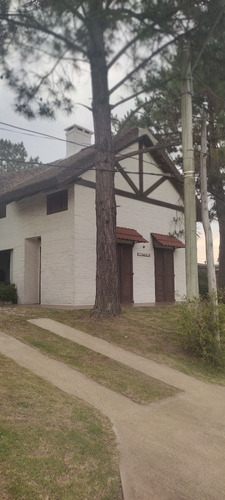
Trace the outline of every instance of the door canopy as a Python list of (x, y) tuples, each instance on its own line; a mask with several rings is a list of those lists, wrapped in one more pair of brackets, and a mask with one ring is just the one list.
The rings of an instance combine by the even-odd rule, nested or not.
[(165, 235), (156, 233), (151, 233), (151, 235), (153, 239), (153, 243), (154, 247), (158, 247), (165, 248), (165, 247), (170, 248), (185, 248), (185, 244), (180, 240), (174, 236), (169, 235)]
[(147, 240), (139, 233), (134, 229), (129, 228), (117, 227), (116, 230), (116, 234), (117, 240), (124, 240), (131, 241), (135, 243), (141, 242), (142, 243), (147, 243)]

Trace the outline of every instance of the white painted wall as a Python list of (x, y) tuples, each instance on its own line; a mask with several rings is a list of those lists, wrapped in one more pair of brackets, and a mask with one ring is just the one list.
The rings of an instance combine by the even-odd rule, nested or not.
[[(96, 270), (96, 227), (95, 204), (95, 190), (78, 185), (75, 185), (75, 225), (74, 248), (74, 272), (75, 280), (74, 284), (75, 288), (75, 305), (93, 305), (95, 298)], [(93, 175), (91, 172), (91, 176), (93, 180)], [(88, 176), (86, 173), (86, 179)]]
[[(179, 229), (183, 228), (183, 214), (174, 210), (145, 203), (120, 196), (116, 196), (117, 214), (117, 226), (136, 229), (149, 243), (135, 243), (133, 248), (134, 298), (135, 303), (155, 302), (154, 265), (154, 249), (150, 233), (154, 232), (165, 234), (171, 233), (178, 227), (178, 223), (173, 220), (179, 217)], [(95, 208), (95, 190), (79, 185), (75, 185), (75, 304), (80, 305), (93, 305), (95, 297), (95, 271), (96, 267), (95, 256), (95, 233), (96, 229)], [(175, 284), (176, 301), (181, 299), (185, 293), (185, 249), (175, 249), (174, 254)], [(180, 195), (167, 179), (160, 187), (162, 200), (174, 204), (180, 204)], [(133, 191), (118, 172), (115, 177), (115, 184), (117, 188)], [(95, 172), (88, 172), (81, 178), (94, 181)], [(137, 172), (137, 164), (126, 166), (129, 171)], [(138, 256), (138, 253), (149, 253), (150, 257)], [(158, 199), (153, 191), (149, 196)], [(153, 184), (158, 178), (150, 178)], [(133, 178), (137, 184), (137, 177), (134, 173)]]
[(25, 244), (24, 267), (24, 303), (40, 303), (40, 276), (41, 254), (41, 243), (40, 238), (30, 238), (25, 240)]
[(14, 202), (7, 206), (7, 214), (6, 218), (0, 220), (0, 250), (7, 249), (13, 249), (12, 261), (12, 281), (16, 283), (18, 290), (19, 303), (32, 302), (32, 298), (24, 291), (24, 283), (25, 269), (28, 265), (29, 253), (25, 251), (26, 239), (31, 238), (41, 237), (42, 250), (41, 269), (41, 295), (43, 304), (74, 304), (74, 257), (73, 259), (74, 249), (73, 227), (74, 221), (74, 189), (71, 185), (68, 190), (68, 210), (54, 214), (46, 215), (46, 193), (41, 193), (30, 198), (26, 198), (16, 203)]
[[(154, 251), (152, 239), (149, 233), (157, 233), (168, 234), (168, 229), (171, 225), (171, 221), (176, 214), (174, 210), (156, 206), (141, 202), (121, 197), (117, 197), (117, 205), (119, 205), (117, 212), (117, 226), (129, 227), (137, 230), (149, 243), (135, 243), (133, 250), (134, 293), (134, 302), (138, 303), (145, 302), (155, 302), (154, 267)], [(176, 249), (174, 253), (174, 263), (176, 279), (175, 282), (175, 290), (179, 296), (185, 294), (185, 285), (184, 278), (185, 274), (184, 255), (184, 249)], [(150, 253), (150, 257), (146, 257), (138, 256), (138, 253)], [(170, 195), (168, 187), (164, 194), (164, 202), (169, 194)]]

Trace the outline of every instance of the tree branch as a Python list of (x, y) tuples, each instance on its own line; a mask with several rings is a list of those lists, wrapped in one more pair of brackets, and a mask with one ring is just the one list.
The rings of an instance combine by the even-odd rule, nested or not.
[[(86, 20), (84, 16), (82, 16), (82, 14), (78, 11), (79, 7), (76, 9), (72, 8), (71, 3), (70, 1), (68, 6), (70, 11), (77, 16), (79, 20), (85, 24), (86, 24)], [(67, 6), (67, 0), (64, 0), (64, 2)], [(82, 4), (80, 1), (80, 6), (82, 9)]]
[(114, 3), (115, 0), (106, 0), (105, 10), (107, 10), (110, 6), (113, 2)]
[(223, 1), (223, 5), (216, 19), (207, 36), (195, 61), (193, 65), (192, 66), (192, 72), (194, 72), (195, 68), (196, 68), (201, 57), (205, 49), (207, 44), (211, 37), (216, 27), (223, 15), (225, 10), (225, 5)]
[(130, 96), (119, 101), (115, 104), (110, 106), (111, 110), (116, 109), (114, 108), (120, 105), (123, 104), (129, 100), (136, 97), (141, 94), (147, 91), (146, 89), (139, 91), (135, 93)]
[[(57, 33), (39, 23), (36, 19), (31, 19), (33, 23), (36, 24), (36, 28), (35, 25), (32, 26), (33, 29), (52, 36), (62, 41), (66, 44), (68, 48), (79, 51), (80, 52), (87, 56), (87, 52), (83, 48), (64, 37), (64, 36)], [(14, 25), (23, 27), (27, 28), (27, 26), (26, 22), (18, 21), (11, 19), (11, 15), (3, 15), (5, 16), (0, 16), (0, 19), (12, 22)], [(29, 16), (23, 16), (30, 20)], [(18, 18), (19, 14), (17, 14)]]
[(113, 14), (119, 16), (117, 15), (122, 16), (125, 14), (131, 19), (132, 18), (140, 21), (144, 21), (144, 17), (143, 13), (137, 13), (130, 9), (122, 8), (120, 9), (113, 9)]
[[(59, 57), (58, 58), (57, 60), (49, 71), (48, 73), (41, 77), (38, 78), (40, 78), (39, 83), (36, 87), (32, 94), (34, 98), (34, 95), (36, 95), (42, 84), (54, 71), (58, 65), (64, 57), (63, 55)], [(64, 52), (64, 53), (65, 54), (67, 51)]]
[[(121, 80), (111, 89), (110, 89), (109, 93), (110, 95), (114, 92), (129, 79), (133, 76), (133, 74), (142, 69), (145, 64), (149, 62), (164, 49), (166, 48), (173, 43), (174, 43), (184, 36), (186, 36), (187, 32), (180, 34), (175, 37), (171, 40), (165, 43), (160, 47), (153, 52), (150, 56), (146, 58), (137, 66)], [(188, 33), (194, 29), (193, 27)]]
[(108, 63), (107, 68), (110, 69), (115, 63), (126, 51), (130, 46), (138, 40), (139, 36), (140, 35), (137, 35), (131, 40), (117, 53), (112, 60)]
[(149, 105), (152, 101), (153, 100), (150, 100), (146, 101), (146, 103), (143, 103), (141, 104), (132, 111), (131, 112), (129, 115), (124, 121), (121, 126), (121, 130), (125, 127), (128, 122), (129, 124), (130, 119), (134, 116), (139, 109), (143, 108), (147, 105)]
[(92, 112), (94, 110), (92, 108), (79, 102), (73, 104), (78, 105), (79, 105), (87, 109)]

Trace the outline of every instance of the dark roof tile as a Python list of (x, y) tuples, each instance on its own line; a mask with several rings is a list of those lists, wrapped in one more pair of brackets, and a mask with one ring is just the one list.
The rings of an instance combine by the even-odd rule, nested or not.
[(116, 235), (117, 239), (139, 242), (147, 242), (147, 240), (139, 233), (134, 229), (129, 228), (117, 227), (116, 230)]
[(185, 248), (185, 247), (184, 243), (174, 236), (167, 235), (155, 233), (151, 233), (151, 235), (160, 245), (168, 247), (181, 248)]

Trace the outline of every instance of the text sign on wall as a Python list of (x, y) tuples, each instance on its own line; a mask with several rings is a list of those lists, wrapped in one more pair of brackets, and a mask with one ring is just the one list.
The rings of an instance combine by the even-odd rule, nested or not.
[(146, 257), (150, 257), (150, 254), (148, 253), (142, 253), (138, 252), (137, 255), (138, 256)]

